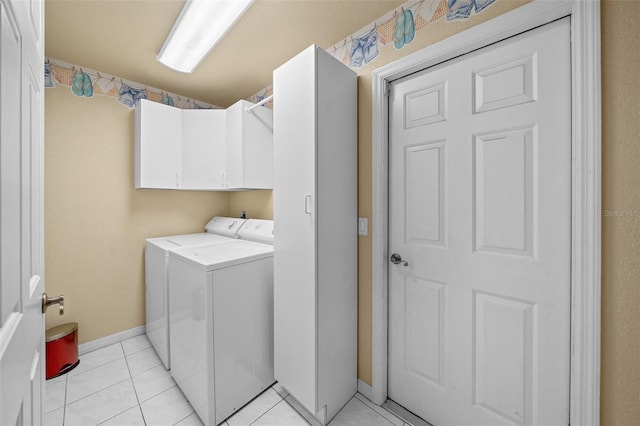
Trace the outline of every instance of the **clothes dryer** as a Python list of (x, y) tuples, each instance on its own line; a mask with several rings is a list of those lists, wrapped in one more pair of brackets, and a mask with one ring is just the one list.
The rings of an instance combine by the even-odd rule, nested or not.
[(167, 284), (168, 276), (169, 254), (171, 250), (183, 247), (189, 247), (215, 244), (228, 241), (232, 241), (238, 237), (237, 232), (247, 219), (223, 217), (214, 217), (207, 224), (205, 228), (206, 232), (146, 239), (145, 263), (146, 335), (167, 369), (171, 368), (169, 345), (169, 327), (168, 288)]
[(172, 250), (169, 254), (170, 346), (172, 365), (170, 373), (205, 425), (215, 425), (221, 422), (275, 382), (273, 372), (273, 221), (248, 219), (239, 231), (240, 240), (230, 241), (214, 245)]

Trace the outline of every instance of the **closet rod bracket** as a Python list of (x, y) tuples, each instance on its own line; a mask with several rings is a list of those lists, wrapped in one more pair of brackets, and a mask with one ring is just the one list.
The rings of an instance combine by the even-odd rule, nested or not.
[(272, 100), (274, 96), (273, 94), (263, 99), (259, 102), (252, 106), (245, 109), (245, 112), (249, 112), (255, 108), (265, 104)]

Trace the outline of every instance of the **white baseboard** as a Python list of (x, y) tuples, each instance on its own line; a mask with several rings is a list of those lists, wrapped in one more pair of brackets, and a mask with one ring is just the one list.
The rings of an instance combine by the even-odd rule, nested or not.
[(79, 345), (78, 350), (79, 356), (95, 350), (114, 344), (145, 333), (146, 329), (145, 325), (141, 325), (130, 329), (88, 342)]
[(358, 392), (370, 400), (373, 401), (373, 394), (372, 387), (366, 383), (359, 379), (358, 378), (358, 383), (357, 388)]

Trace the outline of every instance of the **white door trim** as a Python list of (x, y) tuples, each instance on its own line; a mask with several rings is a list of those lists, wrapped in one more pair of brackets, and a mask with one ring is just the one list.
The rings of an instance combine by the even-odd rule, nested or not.
[(381, 404), (387, 400), (388, 246), (388, 103), (385, 93), (388, 82), (566, 16), (571, 16), (572, 136), (572, 236), (570, 424), (578, 425), (599, 425), (600, 371), (600, 279), (601, 257), (601, 124), (600, 59), (600, 2), (596, 0), (534, 0), (532, 2), (375, 70), (372, 76), (373, 101), (372, 110), (372, 168), (372, 231), (373, 237), (372, 260), (373, 341), (372, 360), (372, 395), (374, 403)]

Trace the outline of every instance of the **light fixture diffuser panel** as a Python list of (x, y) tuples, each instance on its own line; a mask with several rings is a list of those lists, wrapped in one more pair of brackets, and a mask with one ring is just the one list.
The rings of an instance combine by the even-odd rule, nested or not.
[(222, 38), (255, 0), (187, 0), (184, 5), (171, 31), (157, 57), (158, 61), (175, 70), (188, 73), (193, 71), (208, 53)]

